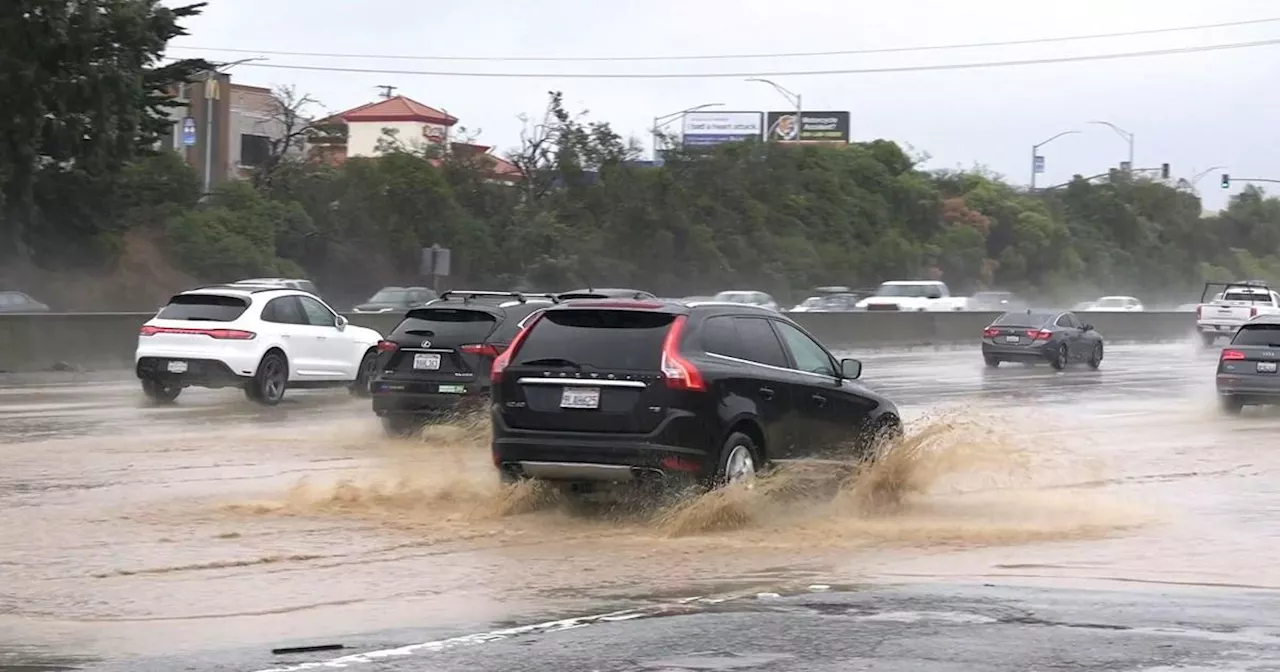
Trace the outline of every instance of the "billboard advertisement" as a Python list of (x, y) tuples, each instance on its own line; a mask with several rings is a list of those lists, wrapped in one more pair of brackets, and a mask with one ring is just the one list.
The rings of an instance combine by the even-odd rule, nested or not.
[(791, 111), (772, 111), (767, 113), (767, 131), (766, 140), (773, 142), (817, 142), (848, 143), (850, 139), (850, 112), (826, 111), (803, 111), (801, 123), (796, 124), (796, 111)]
[(760, 112), (693, 112), (685, 115), (683, 121), (682, 137), (684, 146), (708, 146), (751, 139), (761, 139), (764, 131), (764, 115)]

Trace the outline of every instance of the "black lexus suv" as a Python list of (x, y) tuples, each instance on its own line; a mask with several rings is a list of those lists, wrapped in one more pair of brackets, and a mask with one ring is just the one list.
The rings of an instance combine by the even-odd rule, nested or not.
[(490, 366), (513, 340), (522, 322), (539, 311), (554, 304), (555, 300), (545, 295), (535, 297), (512, 292), (450, 291), (428, 305), (408, 311), (403, 319), (377, 347), (378, 353), (370, 386), (373, 408), (389, 435), (399, 435), (412, 431), (426, 421), (470, 408), (484, 409), (490, 393)]
[(865, 457), (880, 436), (901, 434), (901, 419), (893, 403), (857, 382), (862, 366), (856, 359), (839, 360), (795, 322), (777, 312), (745, 304), (648, 300), (569, 300), (536, 314), (492, 367), (492, 458), (505, 483), (531, 478), (570, 484), (577, 490), (591, 490), (597, 484), (636, 481), (698, 481), (707, 487), (748, 479), (770, 463), (801, 459), (854, 460)]

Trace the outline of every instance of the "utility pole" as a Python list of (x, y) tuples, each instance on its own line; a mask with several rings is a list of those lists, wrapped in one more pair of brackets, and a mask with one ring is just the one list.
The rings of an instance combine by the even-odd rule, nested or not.
[(384, 99), (389, 99), (393, 97), (393, 92), (399, 89), (398, 87), (387, 85), (379, 85), (374, 88), (381, 90), (380, 97)]
[(1062, 136), (1081, 133), (1077, 130), (1068, 130), (1059, 133), (1039, 143), (1032, 145), (1032, 159), (1029, 191), (1033, 193), (1036, 189), (1036, 182), (1037, 174), (1043, 171), (1043, 157), (1038, 154), (1039, 148)]

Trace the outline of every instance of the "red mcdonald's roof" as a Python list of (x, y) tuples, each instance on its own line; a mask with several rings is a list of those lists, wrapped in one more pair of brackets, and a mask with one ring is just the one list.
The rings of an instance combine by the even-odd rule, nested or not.
[(395, 96), (390, 98), (361, 106), (333, 115), (316, 123), (332, 123), (340, 120), (348, 123), (359, 122), (419, 122), (439, 124), (450, 127), (457, 123), (457, 119), (444, 112), (417, 102), (404, 96)]

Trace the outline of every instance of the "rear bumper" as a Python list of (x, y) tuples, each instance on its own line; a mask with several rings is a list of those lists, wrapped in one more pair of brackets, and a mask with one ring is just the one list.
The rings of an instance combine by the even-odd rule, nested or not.
[(1217, 374), (1216, 379), (1216, 386), (1219, 396), (1243, 397), (1248, 399), (1252, 403), (1280, 404), (1280, 374)]
[(1230, 335), (1239, 330), (1244, 323), (1197, 323), (1197, 330), (1201, 333), (1213, 333), (1225, 335)]
[(706, 448), (675, 445), (670, 419), (653, 432), (644, 435), (541, 431), (512, 429), (503, 422), (500, 412), (492, 411), (493, 420), (492, 456), (495, 466), (512, 476), (557, 481), (584, 482), (624, 482), (683, 474), (702, 474), (708, 472), (710, 454)]
[[(251, 380), (250, 376), (237, 375), (228, 364), (219, 360), (205, 359), (154, 357), (139, 357), (135, 366), (135, 374), (139, 379), (160, 381), (182, 385), (214, 388), (240, 386)], [(171, 371), (170, 364), (179, 362), (185, 363), (185, 371), (178, 373)]]
[(398, 380), (377, 378), (370, 383), (373, 411), (379, 416), (399, 414), (425, 414), (483, 408), (489, 401), (490, 387), (476, 383), (448, 383)]
[(1041, 344), (1026, 346), (1019, 346), (1003, 345), (986, 342), (982, 343), (982, 352), (985, 357), (991, 357), (1007, 361), (1038, 361), (1050, 359), (1053, 353), (1050, 348), (1050, 341)]

